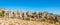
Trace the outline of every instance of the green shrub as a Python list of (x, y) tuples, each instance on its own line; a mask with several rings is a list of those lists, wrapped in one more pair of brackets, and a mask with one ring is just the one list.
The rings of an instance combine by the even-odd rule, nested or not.
[(10, 17), (13, 19), (15, 17)]
[(27, 16), (26, 20), (30, 20), (29, 16), (28, 18)]
[(4, 13), (0, 12), (0, 16), (4, 16)]

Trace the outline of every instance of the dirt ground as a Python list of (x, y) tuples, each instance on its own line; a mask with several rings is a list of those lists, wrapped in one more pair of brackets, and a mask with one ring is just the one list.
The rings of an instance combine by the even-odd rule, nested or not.
[(46, 22), (42, 22), (30, 21), (23, 20), (15, 18), (14, 19), (8, 18), (0, 18), (0, 25), (58, 25), (58, 23), (56, 24), (51, 24)]

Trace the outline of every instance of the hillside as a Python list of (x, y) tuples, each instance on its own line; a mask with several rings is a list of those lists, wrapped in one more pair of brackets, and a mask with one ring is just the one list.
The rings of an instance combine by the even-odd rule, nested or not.
[(3, 24), (9, 24), (16, 25), (14, 24), (26, 25), (46, 25), (44, 24), (48, 25), (52, 25), (50, 24), (55, 25), (60, 25), (60, 15), (51, 13), (45, 12), (47, 11), (41, 12), (34, 12), (28, 11), (30, 12), (18, 11), (10, 10), (0, 9), (0, 21), (1, 19), (0, 23)]

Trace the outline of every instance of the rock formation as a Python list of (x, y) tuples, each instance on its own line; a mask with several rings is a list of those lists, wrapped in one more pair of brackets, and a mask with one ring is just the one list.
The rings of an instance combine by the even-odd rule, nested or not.
[(12, 18), (16, 18), (23, 19), (30, 18), (28, 19), (32, 18), (41, 19), (45, 19), (52, 20), (60, 22), (60, 15), (56, 15), (52, 13), (44, 12), (29, 12), (17, 11), (10, 10), (0, 9), (0, 12), (4, 13), (4, 16), (2, 17)]

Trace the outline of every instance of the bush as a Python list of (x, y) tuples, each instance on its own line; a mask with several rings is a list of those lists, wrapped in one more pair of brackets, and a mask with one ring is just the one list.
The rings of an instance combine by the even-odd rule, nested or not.
[(30, 20), (29, 16), (28, 18), (27, 16), (26, 20)]
[(4, 16), (4, 13), (0, 12), (0, 16)]
[(13, 19), (15, 17), (9, 17)]
[(34, 21), (38, 20), (35, 18), (30, 19), (33, 21)]
[(41, 21), (45, 21), (45, 19), (41, 19)]

